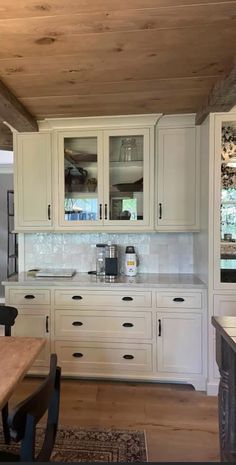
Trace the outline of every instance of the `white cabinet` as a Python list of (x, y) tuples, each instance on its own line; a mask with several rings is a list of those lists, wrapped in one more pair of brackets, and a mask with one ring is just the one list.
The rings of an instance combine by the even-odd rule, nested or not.
[(36, 306), (29, 308), (18, 308), (18, 315), (15, 322), (12, 333), (13, 336), (21, 336), (38, 337), (46, 339), (46, 343), (44, 347), (38, 356), (32, 367), (31, 372), (39, 372), (44, 371), (43, 368), (47, 368), (49, 366), (50, 352), (50, 308), (41, 309), (43, 308)]
[(30, 370), (31, 373), (40, 374), (48, 371), (51, 349), (51, 309), (50, 305), (51, 301), (51, 293), (50, 289), (42, 288), (40, 286), (36, 288), (32, 287), (12, 286), (14, 287), (6, 287), (5, 297), (6, 305), (15, 306), (18, 310), (18, 314), (12, 329), (12, 336), (19, 336), (38, 337), (46, 339), (46, 343)]
[(118, 129), (82, 130), (58, 131), (56, 135), (57, 140), (56, 145), (58, 153), (59, 177), (59, 188), (58, 192), (59, 204), (59, 227), (68, 230), (92, 230), (103, 229), (120, 231), (125, 230), (148, 230), (153, 229), (153, 204), (154, 172), (154, 127), (130, 127)]
[(157, 160), (156, 167), (156, 209), (155, 213), (156, 223), (156, 229), (159, 231), (190, 231), (199, 229), (199, 222), (198, 218), (199, 212), (199, 204), (198, 200), (199, 192), (199, 167), (198, 144), (198, 129), (195, 127), (178, 127), (174, 128), (168, 127), (164, 128), (157, 128), (157, 146), (156, 153)]
[(50, 134), (37, 133), (15, 134), (14, 154), (15, 156), (15, 172), (14, 181), (15, 203), (15, 230), (29, 230), (51, 229), (52, 225), (52, 182), (51, 177), (52, 173), (51, 166), (51, 138)]
[(202, 336), (203, 332), (202, 323), (202, 315), (199, 313), (194, 313), (164, 312), (157, 312), (157, 371), (163, 373), (174, 373), (182, 375), (190, 374), (202, 374), (202, 356)]

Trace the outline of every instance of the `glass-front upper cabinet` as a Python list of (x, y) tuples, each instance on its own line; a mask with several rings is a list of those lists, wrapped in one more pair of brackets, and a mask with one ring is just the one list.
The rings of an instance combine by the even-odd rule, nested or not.
[(220, 272), (220, 282), (225, 283), (236, 282), (236, 121), (225, 120), (221, 122), (221, 152), (220, 156), (221, 160), (220, 171), (221, 171), (220, 186)]
[(149, 213), (149, 196), (150, 180), (149, 176), (150, 162), (149, 137), (149, 130), (121, 130), (105, 131), (104, 135), (105, 157), (105, 164), (106, 168), (105, 173), (104, 212), (104, 216), (105, 224), (114, 225), (131, 229), (134, 227), (148, 225), (150, 220)]
[(100, 134), (96, 132), (91, 131), (82, 133), (68, 132), (59, 133), (59, 181), (60, 211), (60, 216), (59, 220), (61, 225), (66, 226), (73, 224), (98, 224), (102, 222), (102, 208), (103, 186), (101, 163), (101, 148), (102, 138)]
[(153, 188), (154, 139), (152, 139), (152, 152), (150, 148), (150, 128), (123, 129), (106, 129), (82, 131), (73, 130), (66, 132), (58, 131), (59, 177), (59, 225), (64, 228), (94, 230), (104, 229), (116, 231), (123, 230), (134, 230), (151, 228), (151, 220), (153, 205), (150, 199)]

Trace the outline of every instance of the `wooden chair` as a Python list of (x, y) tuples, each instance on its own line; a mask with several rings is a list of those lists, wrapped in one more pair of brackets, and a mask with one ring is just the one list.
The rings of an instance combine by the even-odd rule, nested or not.
[[(14, 325), (16, 317), (17, 317), (18, 313), (17, 309), (13, 307), (2, 305), (0, 305), (0, 325), (4, 326), (5, 330), (4, 332), (5, 336), (11, 336), (11, 327)], [(2, 422), (4, 437), (5, 443), (8, 444), (10, 443), (10, 436), (9, 429), (7, 424), (8, 412), (8, 402), (2, 409)]]
[[(0, 451), (0, 461), (5, 462), (14, 462), (18, 461), (25, 462), (45, 462), (49, 461), (54, 445), (56, 437), (58, 423), (60, 396), (60, 387), (61, 369), (57, 365), (57, 358), (56, 354), (52, 354), (50, 364), (50, 372), (44, 381), (32, 395), (17, 405), (13, 412), (9, 416), (8, 421), (11, 437), (15, 442), (21, 442), (19, 455), (14, 454), (7, 451)], [(44, 440), (40, 451), (36, 457), (35, 452), (36, 425), (46, 412), (48, 412), (47, 422), (45, 432)]]

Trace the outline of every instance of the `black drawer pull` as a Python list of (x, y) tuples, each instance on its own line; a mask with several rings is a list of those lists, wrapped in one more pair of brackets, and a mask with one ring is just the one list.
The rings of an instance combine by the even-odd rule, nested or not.
[(73, 357), (78, 358), (82, 358), (83, 356), (83, 354), (78, 352), (74, 352), (76, 353), (73, 353)]
[(131, 327), (135, 326), (131, 323), (126, 322), (128, 323), (123, 323), (123, 325), (121, 326), (126, 327)]
[(129, 354), (125, 354), (123, 357), (124, 359), (129, 360), (134, 359), (134, 356)]
[(75, 300), (82, 300), (83, 298), (83, 297), (79, 295), (72, 296), (72, 299)]
[(79, 321), (75, 321), (71, 324), (74, 326), (82, 326), (83, 324), (83, 323)]
[(29, 300), (34, 299), (35, 299), (35, 296), (33, 295), (27, 294), (29, 295), (25, 295), (24, 298)]
[(125, 301), (133, 301), (133, 298), (128, 296), (127, 297), (123, 297), (122, 300)]
[(177, 297), (172, 300), (175, 302), (184, 302), (185, 300), (186, 299), (179, 297)]

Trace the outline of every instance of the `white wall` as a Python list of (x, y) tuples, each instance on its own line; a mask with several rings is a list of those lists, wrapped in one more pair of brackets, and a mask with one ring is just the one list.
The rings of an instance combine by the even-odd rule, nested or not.
[(0, 164), (13, 164), (13, 152), (9, 151), (6, 151), (0, 150)]

